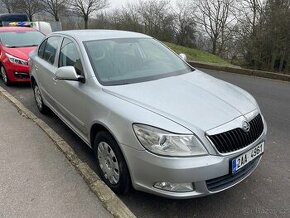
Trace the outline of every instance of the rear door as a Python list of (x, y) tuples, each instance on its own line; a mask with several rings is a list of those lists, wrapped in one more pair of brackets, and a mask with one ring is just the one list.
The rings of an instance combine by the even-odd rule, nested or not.
[(55, 100), (55, 96), (53, 94), (54, 90), (55, 77), (55, 73), (58, 67), (57, 68), (56, 62), (58, 51), (59, 46), (61, 42), (62, 37), (58, 36), (52, 36), (45, 40), (40, 46), (38, 51), (38, 55), (35, 57), (36, 61), (34, 63), (34, 69), (36, 72), (37, 77), (37, 81), (42, 93), (45, 103), (47, 103), (53, 107), (55, 109), (57, 109), (57, 105)]

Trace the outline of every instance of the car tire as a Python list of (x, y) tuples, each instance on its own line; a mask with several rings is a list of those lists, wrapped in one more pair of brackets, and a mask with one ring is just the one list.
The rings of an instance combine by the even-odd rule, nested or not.
[(34, 94), (35, 101), (38, 109), (42, 114), (48, 114), (50, 111), (48, 107), (44, 104), (43, 99), (41, 94), (40, 89), (36, 83), (34, 82), (32, 85), (33, 90)]
[(11, 83), (9, 79), (6, 71), (3, 65), (1, 65), (0, 70), (2, 79), (5, 85), (9, 86), (10, 84), (11, 86)]
[(107, 131), (101, 131), (96, 134), (93, 146), (94, 151), (97, 163), (97, 169), (101, 177), (106, 184), (117, 194), (126, 194), (129, 190), (131, 186), (131, 182), (129, 173), (127, 165), (120, 149), (117, 143), (113, 137)]

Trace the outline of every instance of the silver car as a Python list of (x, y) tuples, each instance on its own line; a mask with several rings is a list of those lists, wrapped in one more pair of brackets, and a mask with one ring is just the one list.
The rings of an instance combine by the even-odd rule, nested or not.
[(47, 36), (36, 51), (32, 53), (30, 63), (32, 84), (38, 109), (44, 113), (50, 109), (80, 137), (85, 143), (93, 149), (99, 174), (107, 185), (117, 193), (126, 193), (132, 185), (137, 190), (171, 198), (189, 198), (213, 194), (231, 187), (242, 181), (257, 168), (264, 150), (267, 127), (258, 105), (252, 96), (240, 88), (215, 78), (195, 69), (186, 63), (183, 55), (179, 56), (157, 40), (149, 36), (131, 32), (107, 30), (79, 30), (58, 32)]

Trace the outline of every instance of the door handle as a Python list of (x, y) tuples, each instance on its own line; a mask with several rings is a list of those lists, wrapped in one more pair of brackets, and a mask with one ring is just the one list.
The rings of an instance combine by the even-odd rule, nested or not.
[(54, 85), (58, 84), (57, 83), (57, 79), (54, 75), (53, 80)]

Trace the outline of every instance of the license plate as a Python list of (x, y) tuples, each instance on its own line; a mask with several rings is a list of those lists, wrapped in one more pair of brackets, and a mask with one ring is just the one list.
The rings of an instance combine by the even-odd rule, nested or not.
[(234, 174), (239, 170), (244, 167), (248, 164), (253, 160), (259, 156), (264, 152), (264, 142), (261, 143), (252, 149), (243, 154), (236, 158), (232, 160), (232, 173)]

